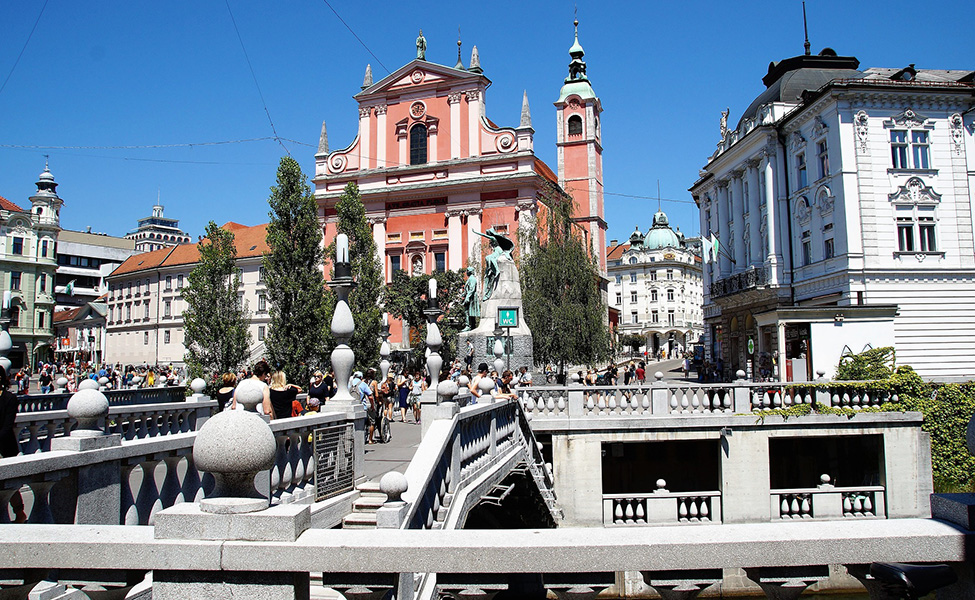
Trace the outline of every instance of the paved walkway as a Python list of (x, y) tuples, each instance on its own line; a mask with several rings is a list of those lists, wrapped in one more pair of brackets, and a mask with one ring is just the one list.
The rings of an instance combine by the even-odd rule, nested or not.
[(400, 417), (398, 410), (394, 416), (395, 420), (391, 424), (391, 441), (387, 444), (373, 444), (365, 446), (365, 455), (364, 474), (367, 480), (377, 480), (386, 473), (392, 471), (404, 473), (419, 445), (421, 440), (421, 425), (413, 423), (411, 411), (407, 416), (407, 423), (398, 422)]

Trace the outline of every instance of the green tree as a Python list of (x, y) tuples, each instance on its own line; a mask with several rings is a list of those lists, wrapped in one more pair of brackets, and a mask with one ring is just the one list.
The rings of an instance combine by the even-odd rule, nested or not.
[(290, 157), (283, 157), (277, 172), (277, 185), (272, 187), (269, 199), (270, 219), (267, 229), (267, 242), (269, 249), (263, 258), (268, 297), (270, 301), (270, 321), (266, 340), (267, 354), (272, 364), (283, 369), (292, 382), (307, 382), (310, 367), (321, 363), (326, 350), (327, 310), (323, 273), (322, 233), (317, 218), (317, 205), (298, 162)]
[(188, 285), (181, 291), (187, 306), (182, 313), (186, 351), (185, 359), (192, 375), (202, 377), (212, 386), (217, 376), (228, 371), (236, 371), (247, 358), (250, 341), (248, 326), (248, 313), (239, 298), (241, 279), (236, 266), (236, 251), (233, 233), (218, 226), (211, 220), (206, 227), (206, 237), (197, 244), (200, 260), (188, 276)]
[(895, 351), (893, 347), (888, 346), (868, 350), (856, 355), (848, 354), (841, 357), (834, 380), (856, 380), (860, 381), (869, 380), (886, 379), (894, 373)]
[(532, 332), (535, 363), (555, 363), (561, 376), (568, 365), (590, 364), (609, 358), (609, 336), (606, 324), (607, 307), (603, 302), (599, 286), (599, 271), (590, 247), (571, 218), (572, 199), (554, 188), (545, 201), (546, 209), (531, 231), (521, 232), (527, 250), (519, 261), (526, 321)]
[(625, 347), (630, 348), (631, 354), (639, 352), (640, 347), (644, 345), (645, 341), (644, 337), (638, 334), (625, 334), (620, 337), (620, 344)]
[[(349, 239), (349, 256), (356, 287), (350, 292), (349, 305), (354, 319), (355, 329), (350, 345), (356, 355), (356, 368), (363, 370), (369, 367), (377, 367), (379, 360), (382, 304), (384, 292), (384, 283), (382, 267), (371, 231), (365, 217), (365, 209), (356, 184), (350, 181), (335, 207), (338, 217), (337, 232), (346, 234)], [(329, 324), (337, 300), (334, 291), (327, 290), (327, 316)], [(335, 241), (325, 250), (329, 260), (335, 261)]]
[(392, 281), (387, 290), (386, 309), (392, 315), (407, 322), (410, 327), (410, 342), (411, 352), (408, 363), (414, 368), (425, 366), (426, 335), (427, 323), (423, 311), (427, 306), (428, 283), (431, 278), (437, 279), (438, 291), (437, 299), (438, 307), (445, 313), (437, 323), (444, 341), (439, 351), (446, 366), (457, 356), (457, 334), (464, 326), (466, 315), (463, 304), (464, 290), (464, 281), (460, 272), (450, 271), (412, 276), (402, 269), (393, 273)]

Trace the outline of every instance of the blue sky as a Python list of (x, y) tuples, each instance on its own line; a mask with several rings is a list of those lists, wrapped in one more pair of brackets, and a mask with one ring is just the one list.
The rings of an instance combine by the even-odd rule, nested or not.
[[(357, 122), (355, 101), (367, 62), (378, 79), (414, 58), (417, 29), (422, 27), (428, 42), (427, 60), (453, 66), (460, 26), (465, 64), (475, 43), (486, 75), (494, 82), (487, 94), (487, 115), (501, 126), (517, 126), (523, 89), (529, 93), (538, 156), (555, 167), (555, 101), (568, 68), (573, 2), (329, 2), (376, 56), (363, 47), (323, 0), (276, 2), (228, 0), (162, 2), (49, 0), (38, 22), (44, 0), (19, 0), (0, 3), (0, 86), (0, 169), (0, 195), (26, 207), (47, 153), (63, 199), (62, 227), (123, 235), (150, 212), (158, 194), (167, 213), (195, 238), (209, 220), (255, 225), (267, 221), (267, 198), (283, 148), (272, 140), (189, 147), (184, 144), (244, 140), (273, 136), (261, 95), (278, 134), (309, 175), (322, 121), (327, 120), (331, 148), (342, 148), (355, 138)], [(687, 190), (717, 143), (720, 110), (731, 107), (731, 125), (758, 93), (769, 62), (802, 53), (802, 4), (796, 0), (757, 2), (579, 2), (578, 16), (590, 79), (603, 104), (604, 178), (610, 238), (625, 239), (636, 225), (647, 230), (655, 211), (658, 179), (665, 212), (689, 236), (698, 233), (698, 216)], [(813, 53), (826, 46), (860, 59), (862, 66), (975, 69), (974, 2), (940, 2), (809, 0), (807, 8)], [(170, 148), (107, 148), (171, 144)], [(237, 38), (232, 14), (254, 73)], [(10, 146), (56, 146), (65, 148), (16, 148)]]

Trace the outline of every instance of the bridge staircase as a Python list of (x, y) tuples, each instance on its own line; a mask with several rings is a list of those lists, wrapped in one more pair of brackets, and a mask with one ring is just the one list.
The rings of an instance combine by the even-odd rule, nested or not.
[(342, 529), (377, 529), (377, 512), (387, 500), (387, 495), (381, 491), (378, 481), (368, 481), (355, 486), (360, 495), (353, 503), (351, 512), (342, 519)]

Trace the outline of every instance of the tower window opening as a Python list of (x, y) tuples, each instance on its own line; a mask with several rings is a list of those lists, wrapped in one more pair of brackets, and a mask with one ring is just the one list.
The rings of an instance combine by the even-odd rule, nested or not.
[(568, 135), (582, 135), (583, 132), (582, 121), (581, 117), (577, 115), (569, 116), (568, 123)]
[(427, 164), (427, 127), (422, 124), (416, 124), (410, 130), (410, 164), (414, 165)]

